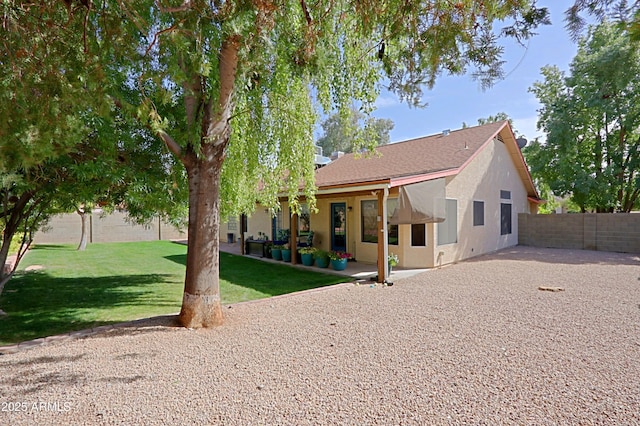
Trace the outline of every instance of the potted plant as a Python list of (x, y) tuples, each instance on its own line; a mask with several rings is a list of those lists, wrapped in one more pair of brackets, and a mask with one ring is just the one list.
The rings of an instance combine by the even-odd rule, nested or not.
[(393, 273), (392, 272), (393, 267), (397, 266), (399, 262), (399, 260), (398, 255), (394, 254), (395, 253), (390, 253), (388, 256), (388, 266), (389, 274)]
[(301, 256), (301, 260), (303, 265), (308, 266), (313, 266), (314, 262), (314, 254), (317, 250), (316, 248), (312, 247), (304, 247), (299, 249), (299, 252)]
[(349, 253), (338, 251), (331, 251), (329, 255), (331, 261), (331, 265), (334, 270), (339, 271), (345, 270), (347, 265), (347, 261), (353, 256)]
[(322, 250), (316, 250), (313, 255), (317, 267), (322, 268), (326, 268), (328, 267), (330, 258), (329, 257), (329, 252)]
[(276, 232), (276, 236), (274, 240), (274, 244), (281, 245), (283, 245), (290, 242), (289, 241), (290, 233), (288, 229), (281, 229)]
[(291, 262), (291, 252), (290, 245), (287, 243), (286, 243), (281, 250), (282, 258), (283, 261), (287, 262)]
[(271, 254), (273, 259), (276, 260), (282, 260), (282, 249), (284, 246), (282, 245), (274, 244), (271, 249)]

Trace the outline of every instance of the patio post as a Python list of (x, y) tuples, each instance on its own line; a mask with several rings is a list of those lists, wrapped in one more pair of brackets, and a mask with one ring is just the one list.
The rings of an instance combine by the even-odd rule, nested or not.
[(240, 217), (240, 237), (241, 255), (246, 255), (245, 240), (245, 233), (247, 230), (247, 219), (246, 215), (242, 214)]
[(377, 215), (378, 227), (378, 243), (377, 241), (378, 257), (377, 263), (378, 269), (378, 282), (384, 282), (388, 275), (388, 263), (387, 265), (388, 247), (387, 216), (387, 208), (388, 188), (385, 187), (384, 189), (378, 192), (378, 211)]
[(290, 224), (291, 224), (290, 229), (290, 246), (292, 255), (291, 256), (291, 263), (295, 265), (297, 262), (297, 241), (298, 219), (298, 214), (294, 213), (291, 217)]

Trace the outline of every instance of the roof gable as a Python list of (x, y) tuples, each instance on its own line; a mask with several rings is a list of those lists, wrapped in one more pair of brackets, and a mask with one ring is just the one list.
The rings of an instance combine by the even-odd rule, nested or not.
[(504, 142), (527, 189), (529, 196), (537, 197), (537, 192), (507, 120), (494, 123), (451, 131), (447, 135), (443, 133), (385, 145), (377, 148), (379, 155), (357, 157), (353, 154), (348, 154), (317, 170), (316, 175), (316, 184), (319, 189), (335, 187), (365, 185), (369, 183), (387, 182), (395, 186), (422, 181), (459, 173), (465, 166), (471, 162), (484, 147), (496, 137)]

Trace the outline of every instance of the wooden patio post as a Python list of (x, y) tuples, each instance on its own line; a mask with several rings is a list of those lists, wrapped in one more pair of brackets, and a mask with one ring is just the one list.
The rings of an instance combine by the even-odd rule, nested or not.
[(240, 217), (240, 239), (241, 251), (241, 255), (246, 255), (245, 244), (245, 233), (247, 230), (247, 219), (246, 215), (242, 214)]
[(291, 217), (290, 224), (290, 238), (291, 258), (291, 262), (293, 265), (297, 264), (297, 238), (298, 220), (298, 216), (295, 212)]
[(378, 234), (378, 241), (377, 245), (378, 253), (378, 258), (377, 262), (378, 270), (378, 282), (384, 282), (387, 277), (387, 253), (388, 249), (387, 247), (388, 241), (387, 234), (387, 210), (386, 203), (388, 195), (388, 189), (384, 187), (384, 190), (378, 191), (378, 210), (377, 214)]

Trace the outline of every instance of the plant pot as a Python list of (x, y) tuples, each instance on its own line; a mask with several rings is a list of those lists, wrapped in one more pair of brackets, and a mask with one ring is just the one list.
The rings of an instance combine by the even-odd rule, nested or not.
[(308, 266), (313, 266), (314, 262), (314, 258), (312, 253), (304, 253), (306, 254), (301, 254), (301, 260), (303, 265)]
[(291, 249), (282, 249), (281, 252), (282, 256), (282, 260), (286, 262), (291, 262)]
[(337, 271), (341, 271), (346, 269), (347, 265), (347, 259), (338, 259), (336, 260), (332, 259), (331, 262), (332, 268)]
[(282, 260), (282, 251), (283, 250), (279, 249), (272, 248), (271, 252), (273, 260)]
[(316, 266), (320, 268), (327, 268), (329, 265), (329, 258), (327, 257), (316, 257), (315, 260)]
[(389, 274), (391, 274), (393, 269), (393, 265), (390, 263), (389, 262), (388, 267)]

